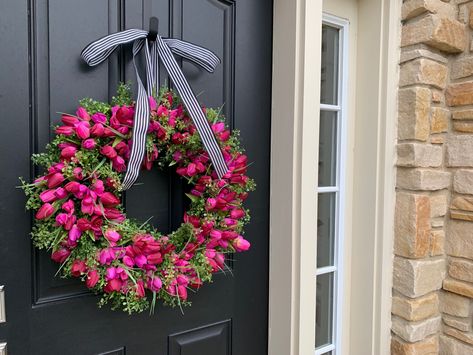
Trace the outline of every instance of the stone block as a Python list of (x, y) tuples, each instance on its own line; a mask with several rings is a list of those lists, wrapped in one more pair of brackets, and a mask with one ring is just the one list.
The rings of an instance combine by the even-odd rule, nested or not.
[(434, 14), (440, 14), (445, 17), (456, 18), (455, 10), (453, 6), (439, 0), (408, 0), (403, 3), (401, 10), (401, 16), (403, 20), (407, 20), (418, 16), (427, 12)]
[(445, 279), (443, 282), (443, 288), (448, 291), (459, 294), (465, 296), (469, 298), (473, 298), (473, 284), (460, 281), (452, 279)]
[(469, 222), (464, 221), (450, 220), (448, 226), (448, 230), (446, 240), (446, 253), (451, 256), (473, 259), (473, 224)]
[(413, 167), (439, 167), (442, 163), (442, 148), (438, 146), (429, 145), (427, 144), (409, 143), (397, 144), (397, 157), (398, 155), (397, 164), (398, 166)]
[(462, 318), (470, 316), (470, 304), (471, 302), (469, 298), (451, 292), (445, 291), (440, 291), (439, 296), (439, 307), (441, 312), (457, 317), (462, 317)]
[(473, 120), (473, 109), (466, 109), (464, 110), (457, 110), (452, 112), (452, 119), (457, 120)]
[(473, 135), (451, 135), (448, 139), (446, 146), (447, 146), (446, 153), (446, 162), (449, 167), (473, 167)]
[(453, 209), (459, 210), (472, 211), (473, 213), (473, 197), (459, 196), (457, 196), (453, 198), (453, 199), (450, 206), (452, 210)]
[(437, 293), (431, 293), (425, 296), (417, 298), (409, 298), (401, 296), (393, 296), (392, 301), (392, 313), (409, 321), (419, 321), (430, 317), (439, 314), (439, 301)]
[(461, 169), (455, 172), (453, 180), (453, 185), (454, 191), (458, 193), (469, 194), (473, 194), (473, 170)]
[(464, 281), (468, 282), (473, 283), (473, 262), (465, 259), (454, 258), (450, 258), (448, 266), (448, 274), (453, 278)]
[(456, 121), (458, 122), (453, 122), (453, 129), (458, 132), (465, 133), (473, 133), (473, 122), (460, 122)]
[(438, 316), (421, 321), (417, 322), (411, 322), (407, 321), (402, 318), (393, 315), (392, 320), (392, 331), (401, 338), (406, 341), (410, 342), (414, 342), (423, 340), (427, 337), (436, 333), (440, 330), (441, 321), (441, 317)]
[(445, 254), (445, 232), (442, 230), (433, 230), (431, 236), (430, 251), (430, 255), (433, 256), (439, 256)]
[(445, 273), (445, 261), (442, 259), (433, 259), (417, 260), (407, 259), (396, 256), (394, 257), (393, 276), (393, 287), (395, 290), (408, 297), (414, 298), (422, 296), (439, 289), (442, 287), (442, 283)]
[(422, 141), (426, 141), (429, 136), (429, 117), (431, 102), (431, 92), (429, 89), (420, 87), (414, 87), (412, 88), (400, 89), (398, 93), (398, 137), (400, 140), (409, 139), (413, 139)]
[(455, 59), (452, 63), (450, 74), (451, 79), (458, 79), (467, 77), (473, 75), (473, 56), (469, 56), (467, 57), (463, 57)]
[(397, 193), (395, 213), (395, 229), (394, 252), (398, 255), (413, 258), (418, 258), (427, 256), (429, 252), (430, 236), (431, 231), (430, 220), (430, 200), (428, 196), (415, 194), (401, 193)]
[(418, 190), (435, 191), (444, 189), (450, 186), (450, 173), (448, 172), (438, 170), (417, 168), (414, 169), (410, 168), (398, 168), (397, 171), (397, 182), (396, 180), (397, 187), (412, 190)]
[(449, 84), (446, 90), (445, 96), (447, 105), (452, 106), (461, 106), (466, 105), (473, 104), (473, 84), (472, 80), (467, 82)]
[(431, 130), (430, 128), (431, 133), (440, 133), (447, 132), (448, 128), (449, 111), (443, 108), (438, 107), (434, 107), (432, 108), (431, 117)]
[(437, 354), (439, 350), (439, 345), (438, 336), (431, 336), (418, 342), (412, 343), (406, 342), (397, 336), (393, 336), (391, 340), (391, 355), (426, 355)]
[(438, 194), (430, 196), (430, 206), (431, 216), (432, 218), (441, 217), (445, 216), (447, 211), (447, 198), (446, 194)]
[(445, 334), (455, 338), (471, 345), (473, 345), (473, 333), (471, 332), (464, 332), (452, 327), (448, 326), (443, 326), (443, 331)]
[(465, 27), (462, 23), (453, 19), (431, 14), (417, 21), (409, 23), (403, 26), (401, 37), (401, 47), (409, 46), (414, 44), (423, 43), (440, 50), (451, 53), (458, 53), (465, 50), (467, 42)]
[(442, 318), (444, 323), (449, 326), (457, 329), (463, 331), (470, 331), (471, 327), (471, 318), (469, 317), (465, 317), (463, 318), (451, 316), (447, 314), (443, 314)]
[(446, 86), (447, 76), (447, 68), (445, 65), (429, 59), (421, 58), (401, 64), (399, 86), (402, 87), (404, 86), (421, 84), (430, 85), (443, 90)]
[(439, 340), (439, 355), (473, 355), (473, 347), (472, 347), (453, 338), (445, 335), (440, 335)]

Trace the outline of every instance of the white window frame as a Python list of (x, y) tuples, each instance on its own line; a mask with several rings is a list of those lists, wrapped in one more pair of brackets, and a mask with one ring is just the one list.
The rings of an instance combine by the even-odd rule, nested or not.
[(333, 266), (329, 266), (321, 267), (316, 269), (316, 277), (324, 274), (331, 273), (333, 274), (334, 297), (333, 301), (332, 338), (335, 341), (325, 346), (315, 349), (314, 355), (322, 355), (330, 351), (335, 354), (342, 354), (343, 283), (344, 277), (344, 262), (345, 218), (346, 169), (347, 133), (348, 91), (349, 21), (345, 19), (325, 13), (322, 13), (322, 24), (335, 28), (339, 30), (338, 71), (337, 79), (338, 83), (337, 88), (337, 105), (325, 104), (320, 103), (320, 111), (333, 111), (338, 112), (337, 122), (336, 167), (336, 175), (335, 186), (323, 187), (317, 187), (317, 194), (335, 192), (336, 195), (334, 243), (334, 259)]

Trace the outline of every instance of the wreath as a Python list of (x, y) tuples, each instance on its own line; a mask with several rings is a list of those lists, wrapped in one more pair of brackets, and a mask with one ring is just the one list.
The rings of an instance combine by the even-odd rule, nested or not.
[(172, 166), (178, 175), (187, 181), (190, 204), (178, 229), (164, 236), (147, 222), (143, 223), (126, 218), (121, 200), (121, 183), (130, 153), (134, 106), (128, 86), (121, 84), (111, 104), (83, 98), (75, 114), (62, 114), (60, 126), (55, 127), (56, 135), (44, 153), (32, 155), (33, 163), (44, 169), (44, 173), (29, 184), (22, 179), (22, 187), (27, 197), (26, 208), (35, 212), (34, 226), (31, 233), (34, 246), (51, 252), (51, 259), (60, 264), (58, 273), (65, 277), (81, 278), (88, 288), (101, 296), (99, 306), (109, 304), (112, 309), (121, 309), (129, 314), (147, 309), (154, 310), (157, 300), (162, 300), (164, 304), (174, 306), (190, 305), (187, 291), (196, 291), (205, 282), (210, 282), (214, 273), (226, 268), (226, 254), (248, 250), (250, 244), (242, 235), (244, 226), (249, 220), (249, 212), (242, 204), (255, 186), (254, 181), (246, 176), (247, 158), (240, 146), (237, 130), (230, 133), (219, 110), (203, 109), (220, 146), (229, 169), (226, 175), (218, 179), (195, 127), (178, 97), (169, 89), (161, 88), (158, 94), (149, 97), (150, 117), (146, 140), (146, 152), (141, 168), (148, 170), (155, 166), (162, 170)]

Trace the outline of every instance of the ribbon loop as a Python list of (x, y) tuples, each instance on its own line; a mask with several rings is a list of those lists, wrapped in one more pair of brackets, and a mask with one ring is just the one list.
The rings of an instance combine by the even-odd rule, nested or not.
[[(222, 151), (205, 115), (173, 54), (176, 54), (200, 66), (210, 73), (214, 71), (220, 60), (214, 53), (207, 49), (194, 44), (177, 39), (162, 38), (159, 34), (149, 47), (148, 32), (140, 29), (131, 29), (105, 36), (91, 43), (82, 51), (81, 56), (89, 66), (95, 66), (106, 60), (119, 45), (133, 42), (133, 63), (135, 70), (138, 87), (138, 94), (135, 106), (134, 125), (132, 135), (132, 145), (126, 173), (122, 185), (123, 190), (129, 189), (137, 179), (146, 149), (146, 135), (149, 123), (150, 110), (148, 97), (159, 87), (159, 60), (161, 60), (194, 124), (219, 178), (226, 174), (228, 170)], [(145, 52), (146, 68), (146, 90), (143, 84), (136, 65), (135, 58), (144, 47)]]

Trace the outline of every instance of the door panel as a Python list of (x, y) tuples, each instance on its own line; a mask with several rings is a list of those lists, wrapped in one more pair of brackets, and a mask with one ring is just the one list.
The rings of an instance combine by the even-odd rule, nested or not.
[[(83, 0), (31, 0), (23, 2), (4, 2), (0, 14), (0, 43), (9, 51), (0, 51), (0, 113), (3, 136), (0, 145), (0, 223), (0, 285), (5, 285), (7, 322), (0, 324), (0, 342), (7, 341), (10, 354), (178, 354), (184, 355), (263, 354), (267, 352), (268, 240), (269, 158), (272, 4), (271, 0), (111, 0), (105, 1)], [(51, 138), (51, 126), (60, 120), (58, 112), (74, 112), (79, 98), (87, 96), (102, 100), (110, 99), (119, 81), (135, 81), (131, 63), (130, 48), (114, 53), (106, 63), (94, 68), (87, 67), (79, 58), (80, 51), (89, 42), (109, 33), (129, 28), (147, 28), (151, 15), (160, 18), (160, 35), (181, 38), (209, 48), (218, 54), (223, 62), (212, 75), (184, 61), (183, 69), (201, 103), (210, 107), (221, 106), (231, 126), (241, 131), (241, 139), (252, 163), (249, 174), (257, 180), (258, 188), (249, 198), (247, 205), (251, 210), (253, 219), (247, 229), (247, 237), (252, 243), (251, 251), (234, 257), (232, 275), (216, 274), (212, 284), (207, 285), (190, 297), (193, 305), (182, 313), (177, 309), (159, 306), (154, 315), (143, 314), (131, 316), (96, 306), (97, 299), (77, 280), (54, 278), (57, 267), (46, 254), (33, 249), (28, 235), (33, 217), (24, 211), (24, 195), (16, 188), (19, 176), (32, 177), (38, 174), (30, 164), (30, 153), (40, 152)], [(138, 185), (126, 193), (125, 202), (128, 216), (144, 220), (152, 216), (151, 223), (164, 233), (174, 230), (181, 222), (186, 203), (184, 196), (185, 185), (171, 172), (153, 171), (142, 174)], [(166, 73), (161, 69), (161, 83), (169, 82)]]

